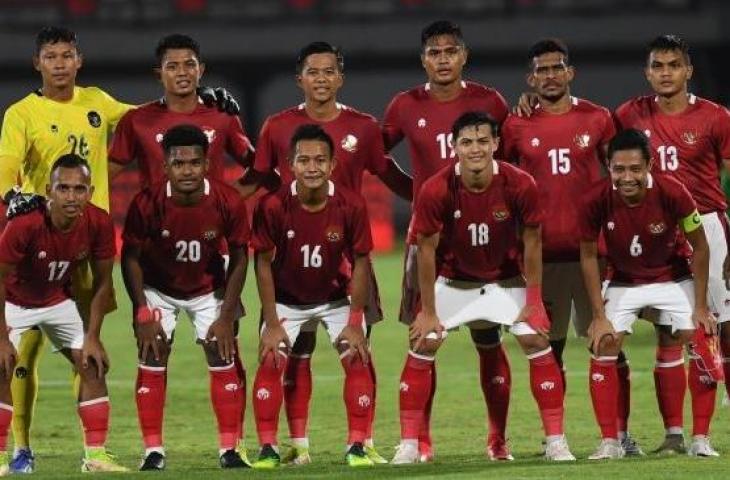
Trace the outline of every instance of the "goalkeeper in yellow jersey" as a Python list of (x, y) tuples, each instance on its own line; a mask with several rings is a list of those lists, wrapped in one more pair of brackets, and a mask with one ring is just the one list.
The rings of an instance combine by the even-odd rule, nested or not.
[[(75, 33), (65, 28), (57, 27), (46, 27), (37, 34), (33, 65), (42, 76), (42, 87), (10, 106), (5, 113), (0, 136), (0, 192), (6, 192), (2, 198), (8, 205), (8, 218), (24, 213), (38, 207), (41, 203), (36, 195), (44, 192), (52, 162), (63, 154), (73, 153), (85, 159), (94, 173), (92, 204), (109, 211), (109, 185), (107, 173), (107, 141), (118, 121), (133, 106), (119, 102), (99, 88), (76, 86), (76, 76), (83, 63)], [(17, 364), (11, 386), (14, 403), (13, 431), (15, 443), (15, 450), (10, 470), (19, 473), (32, 473), (34, 464), (29, 435), (37, 390), (37, 376), (36, 367), (43, 341), (40, 330), (31, 330), (23, 334), (18, 349)], [(87, 321), (92, 289), (90, 267), (78, 268), (73, 283), (74, 293), (82, 318)], [(219, 108), (233, 114), (238, 113), (238, 104), (222, 89), (202, 88), (199, 94), (206, 103), (216, 103)], [(115, 305), (109, 305), (109, 311), (114, 309)]]

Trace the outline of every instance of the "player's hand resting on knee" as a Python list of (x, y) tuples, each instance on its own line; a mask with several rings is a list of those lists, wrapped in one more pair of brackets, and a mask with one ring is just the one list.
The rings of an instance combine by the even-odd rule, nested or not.
[(5, 338), (5, 339), (0, 340), (0, 368), (2, 368), (6, 379), (9, 380), (12, 378), (14, 369), (16, 364), (17, 354), (16, 349), (9, 339)]
[(108, 370), (109, 366), (109, 361), (102, 343), (98, 337), (86, 335), (82, 349), (82, 365), (84, 369), (89, 368), (90, 358), (95, 363), (97, 371), (97, 377), (101, 379)]
[(717, 320), (707, 307), (703, 308), (696, 308), (694, 309), (691, 317), (696, 329), (703, 329), (704, 332), (709, 335), (717, 335)]
[[(278, 369), (280, 360), (278, 353), (281, 344), (284, 343), (288, 352), (291, 348), (291, 343), (285, 329), (281, 326), (281, 322), (276, 322), (276, 325), (267, 324), (261, 335), (259, 346), (259, 359), (262, 363), (269, 353), (273, 355), (275, 365)], [(282, 323), (285, 319), (281, 319)]]
[(413, 343), (413, 350), (417, 352), (428, 334), (435, 332), (440, 340), (443, 328), (438, 317), (435, 313), (427, 313), (424, 311), (420, 311), (409, 328), (409, 338)]
[(349, 353), (351, 357), (351, 361), (355, 360), (356, 355), (359, 355), (363, 363), (368, 363), (368, 357), (367, 342), (362, 327), (359, 325), (347, 325), (336, 339), (336, 345), (347, 343), (349, 347)]
[(160, 322), (161, 317), (161, 313), (159, 309), (153, 309), (146, 306), (137, 309), (135, 317), (135, 333), (140, 354), (140, 361), (143, 363), (147, 361), (150, 351), (153, 355), (155, 361), (160, 361), (160, 343), (168, 340)]
[(233, 325), (232, 321), (227, 319), (219, 318), (210, 325), (206, 337), (207, 342), (216, 341), (219, 354), (221, 359), (228, 363), (232, 362), (235, 354), (236, 344)]
[(591, 351), (598, 356), (601, 342), (604, 337), (609, 336), (616, 338), (616, 333), (610, 321), (604, 316), (595, 317), (590, 325), (587, 333), (589, 338)]

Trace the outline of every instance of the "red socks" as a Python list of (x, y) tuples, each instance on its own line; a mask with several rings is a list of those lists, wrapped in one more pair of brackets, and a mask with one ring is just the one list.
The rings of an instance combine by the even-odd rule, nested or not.
[(353, 359), (352, 354), (347, 353), (340, 359), (345, 372), (345, 378), (343, 394), (348, 418), (348, 444), (357, 443), (364, 443), (372, 410), (372, 403), (374, 386), (368, 366), (364, 364), (359, 357)]
[(145, 448), (161, 447), (163, 443), (162, 429), (166, 394), (166, 383), (167, 373), (165, 367), (151, 367), (139, 364), (138, 369), (135, 394), (138, 418)]
[(690, 357), (689, 363), (688, 382), (692, 403), (693, 427), (693, 435), (703, 435), (707, 436), (709, 434), (710, 422), (715, 410), (715, 403), (717, 387), (717, 383), (698, 367), (697, 359)]
[(9, 428), (12, 420), (13, 410), (13, 406), (4, 403), (0, 403), (0, 451), (7, 451), (7, 443)]
[(620, 396), (618, 391), (619, 385), (617, 369), (616, 363), (617, 357), (611, 356), (603, 356), (601, 357), (592, 357), (590, 362), (589, 381), (590, 390), (594, 412), (601, 431), (602, 438), (611, 439), (618, 439), (617, 416), (617, 404)]
[(268, 354), (258, 368), (253, 388), (253, 405), (257, 431), (260, 445), (268, 444), (277, 445), (277, 437), (279, 414), (283, 400), (282, 376), (286, 368), (287, 357), (277, 352), (279, 364), (277, 369), (274, 360), (274, 354)]
[(377, 392), (377, 380), (376, 373), (374, 365), (372, 352), (370, 352), (368, 366), (373, 384), (373, 390), (371, 406), (368, 419), (368, 422), (365, 440), (372, 440), (373, 436), (374, 423), (375, 419), (375, 415)]
[(495, 441), (505, 442), (506, 425), (510, 398), (511, 384), (511, 374), (509, 361), (503, 346), (501, 343), (495, 346), (484, 348), (477, 345), (477, 350), (479, 354), (480, 376), (481, 386), (487, 406), (489, 426), (488, 445)]
[(564, 408), (563, 404), (564, 390), (560, 369), (549, 347), (544, 350), (527, 356), (529, 361), (531, 389), (538, 406), (546, 436), (563, 435), (563, 426)]
[(419, 451), (427, 454), (432, 453), (432, 440), (430, 430), (430, 424), (432, 413), (433, 403), (437, 385), (437, 375), (435, 357), (430, 366), (430, 373), (431, 383), (429, 396), (423, 413), (418, 437)]
[(657, 347), (654, 375), (656, 393), (660, 411), (663, 418), (665, 428), (683, 428), (683, 406), (687, 383), (686, 371), (684, 365), (683, 346), (677, 345), (675, 346), (661, 346)]
[(79, 402), (78, 407), (78, 413), (82, 423), (85, 447), (103, 447), (106, 441), (109, 425), (110, 407), (108, 395), (94, 399)]
[(619, 354), (617, 369), (618, 388), (617, 409), (617, 427), (619, 432), (628, 432), (628, 421), (630, 413), (631, 388), (630, 371), (630, 367), (628, 362), (622, 354)]
[(429, 357), (419, 355), (409, 351), (400, 379), (399, 395), (401, 434), (401, 439), (408, 440), (420, 439), (427, 404), (431, 403), (433, 396), (433, 369), (434, 359)]
[(241, 429), (242, 423), (241, 414), (245, 397), (238, 371), (234, 362), (229, 365), (218, 367), (209, 366), (210, 388), (211, 400), (217, 420), (219, 441), (219, 447), (223, 450), (235, 449), (241, 436)]
[(290, 355), (288, 360), (284, 378), (284, 391), (285, 407), (290, 434), (290, 439), (302, 439), (307, 437), (307, 427), (309, 415), (309, 407), (312, 394), (312, 386), (311, 359), (309, 355), (304, 356)]

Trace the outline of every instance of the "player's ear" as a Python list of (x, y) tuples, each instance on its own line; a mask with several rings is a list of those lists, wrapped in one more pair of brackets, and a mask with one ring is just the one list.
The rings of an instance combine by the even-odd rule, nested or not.
[(466, 65), (466, 64), (468, 60), (469, 52), (468, 48), (464, 45), (463, 48), (463, 59), (462, 66)]
[(689, 64), (687, 68), (688, 68), (687, 79), (688, 80), (690, 80), (692, 78), (693, 72), (693, 65), (691, 64)]
[(36, 71), (40, 71), (40, 59), (38, 54), (34, 54), (32, 58), (33, 66)]
[(160, 67), (153, 67), (153, 69), (152, 69), (154, 77), (160, 82), (162, 81), (161, 77), (162, 71)]
[(530, 88), (535, 89), (537, 84), (535, 76), (533, 72), (531, 71), (525, 75), (525, 79), (527, 84)]
[(93, 196), (95, 189), (94, 185), (92, 184), (90, 184), (89, 187), (89, 197), (90, 199), (92, 195)]
[(566, 73), (567, 81), (570, 82), (575, 78), (575, 73), (576, 73), (575, 69), (572, 65), (568, 65), (567, 68)]
[(76, 60), (76, 65), (77, 69), (80, 69), (83, 65), (83, 56), (81, 53), (77, 53)]
[(51, 186), (50, 184), (46, 184), (45, 188), (46, 194), (47, 197), (50, 198), (51, 190)]
[(200, 80), (202, 77), (205, 71), (205, 63), (200, 62), (199, 67), (200, 74), (199, 72), (198, 80)]

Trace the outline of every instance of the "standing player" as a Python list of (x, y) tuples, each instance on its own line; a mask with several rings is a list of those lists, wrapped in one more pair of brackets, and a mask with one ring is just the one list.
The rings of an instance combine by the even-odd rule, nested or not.
[[(56, 350), (60, 351), (74, 366), (80, 377), (78, 412), (83, 427), (85, 452), (81, 468), (83, 472), (126, 471), (104, 448), (109, 426), (110, 405), (105, 377), (109, 364), (100, 336), (101, 326), (113, 293), (112, 274), (115, 251), (113, 222), (109, 215), (89, 202), (94, 192), (89, 164), (78, 155), (66, 154), (56, 160), (50, 168), (50, 184), (46, 186), (48, 200), (43, 207), (9, 222), (0, 238), (0, 359), (3, 371), (0, 377), (0, 475), (6, 475), (9, 470), (6, 442), (13, 410), (13, 403), (10, 386), (17, 355), (16, 350), (25, 331), (37, 326), (47, 335)], [(87, 259), (92, 266), (93, 286), (88, 325), (84, 328), (75, 300), (71, 293), (71, 278), (75, 269)]]
[[(409, 146), (413, 180), (413, 199), (417, 197), (422, 184), (445, 165), (454, 163), (455, 152), (452, 146), (451, 126), (463, 112), (474, 110), (485, 111), (500, 124), (507, 116), (508, 108), (504, 99), (495, 89), (461, 79), (468, 55), (460, 27), (451, 21), (437, 21), (424, 28), (421, 35), (421, 61), (427, 76), (427, 83), (396, 95), (387, 108), (383, 122), (383, 136), (386, 150), (391, 150), (405, 137)], [(472, 331), (472, 338), (479, 354), (481, 386), (488, 407), (489, 425), (487, 452), (491, 459), (511, 459), (504, 432), (506, 423), (511, 381), (509, 364), (500, 339), (498, 328)], [(417, 306), (418, 289), (414, 239), (409, 236), (403, 283), (403, 298), (401, 306), (400, 320), (407, 324), (413, 320)], [(430, 433), (430, 415), (433, 399), (429, 399), (419, 440), (422, 461), (429, 461), (432, 456)], [(433, 361), (430, 366), (434, 385), (431, 391), (435, 392), (436, 370)]]
[[(728, 254), (727, 219), (724, 213), (727, 206), (719, 181), (720, 169), (730, 161), (730, 115), (725, 108), (689, 93), (688, 84), (693, 72), (687, 45), (680, 37), (665, 34), (650, 42), (645, 75), (656, 95), (635, 98), (620, 106), (615, 115), (620, 128), (634, 128), (644, 132), (649, 138), (651, 149), (658, 159), (652, 167), (660, 172), (671, 175), (683, 183), (697, 204), (710, 248), (708, 303), (721, 325), (730, 320), (730, 294), (723, 279), (723, 266)], [(707, 378), (701, 363), (695, 358), (690, 357), (688, 378), (678, 346), (679, 342), (658, 329), (659, 343), (658, 356), (679, 356), (676, 363), (657, 360), (655, 380), (661, 410), (667, 419), (665, 441), (657, 450), (661, 452), (684, 452), (682, 402), (687, 383), (692, 397), (693, 439), (688, 451), (689, 455), (712, 456), (716, 455), (709, 442), (708, 435), (710, 422), (714, 412), (717, 383)], [(730, 357), (730, 328), (721, 328), (723, 354)], [(730, 363), (724, 364), (730, 374)]]
[[(632, 325), (643, 308), (653, 308), (661, 312), (657, 327), (665, 335), (673, 338), (678, 346), (674, 352), (679, 358), (660, 358), (665, 363), (681, 364), (682, 346), (694, 337), (696, 327), (710, 333), (716, 331), (716, 322), (707, 305), (709, 250), (701, 219), (694, 201), (685, 187), (676, 180), (667, 176), (649, 174), (651, 155), (648, 139), (639, 130), (629, 129), (621, 132), (611, 140), (608, 151), (610, 179), (597, 181), (583, 196), (581, 218), (581, 263), (593, 311), (593, 321), (590, 328), (593, 355), (590, 368), (590, 386), (594, 409), (602, 433), (602, 442), (590, 459), (621, 458), (624, 452), (619, 442), (616, 422), (618, 389), (616, 361), (625, 335), (632, 333)], [(604, 294), (601, 294), (601, 279), (597, 257), (597, 242), (602, 231), (606, 241), (608, 261), (611, 267), (612, 275)], [(685, 236), (692, 248), (691, 272), (685, 253)]]
[[(338, 350), (345, 373), (344, 396), (348, 420), (347, 463), (354, 467), (375, 465), (363, 449), (369, 426), (374, 386), (368, 364), (364, 311), (370, 269), (368, 259), (372, 244), (366, 206), (362, 198), (352, 191), (330, 181), (335, 165), (333, 141), (320, 125), (304, 124), (297, 129), (290, 141), (290, 167), (295, 179), (261, 199), (254, 216), (253, 244), (256, 255), (255, 264), (263, 321), (259, 351), (260, 363), (253, 389), (253, 401), (261, 452), (253, 468), (276, 468), (280, 463), (277, 442), (278, 417), (283, 395), (282, 379), (288, 362), (287, 347), (294, 344), (301, 330), (313, 331), (321, 320), (327, 330), (333, 345)], [(341, 267), (345, 260), (352, 266), (352, 276), (343, 274)], [(347, 300), (350, 283), (351, 300)]]
[[(87, 160), (94, 171), (92, 204), (109, 211), (109, 193), (107, 171), (107, 140), (119, 120), (132, 106), (118, 102), (99, 88), (76, 86), (76, 77), (83, 61), (75, 33), (63, 27), (46, 27), (36, 36), (36, 49), (33, 58), (34, 68), (41, 73), (42, 86), (8, 108), (4, 117), (0, 139), (0, 192), (9, 192), (4, 198), (11, 203), (8, 211), (12, 214), (23, 213), (38, 206), (40, 201), (17, 202), (23, 197), (13, 194), (11, 189), (20, 178), (21, 191), (40, 195), (44, 190), (52, 162), (61, 155), (68, 153), (76, 154)], [(37, 389), (37, 361), (42, 347), (42, 337), (39, 329), (30, 329), (23, 335), (18, 349), (19, 355), (12, 387), (15, 402), (13, 428), (16, 451), (10, 468), (16, 472), (28, 473), (33, 471), (34, 459), (30, 446), (29, 434)], [(91, 273), (88, 265), (81, 264), (76, 270), (73, 284), (82, 320), (88, 319), (91, 296)], [(223, 89), (201, 89), (201, 96), (207, 102), (215, 101), (221, 109), (236, 113), (237, 105)]]
[[(284, 185), (290, 184), (294, 177), (289, 160), (290, 141), (297, 128), (304, 124), (319, 124), (335, 142), (334, 156), (338, 161), (331, 178), (335, 184), (356, 192), (361, 192), (362, 178), (365, 170), (379, 177), (394, 192), (404, 198), (411, 200), (411, 179), (405, 175), (391, 158), (385, 157), (378, 123), (373, 117), (337, 102), (337, 94), (343, 83), (344, 58), (339, 49), (325, 42), (314, 42), (301, 49), (297, 61), (297, 82), (303, 93), (304, 103), (267, 117), (258, 140), (254, 172), (260, 179), (278, 170)], [(301, 331), (292, 349), (287, 366), (285, 385), (285, 404), (290, 433), (292, 448), (282, 460), (290, 464), (309, 464), (307, 427), (312, 386), (310, 359), (315, 346), (316, 332)], [(376, 279), (371, 267), (366, 317), (369, 327), (382, 319)], [(378, 463), (387, 462), (375, 449), (372, 438), (375, 404), (374, 399), (364, 448), (372, 460)], [(373, 361), (368, 363), (375, 378)]]
[(197, 125), (209, 139), (209, 164), (208, 177), (217, 180), (224, 180), (225, 155), (227, 154), (243, 167), (248, 167), (253, 157), (253, 148), (243, 129), (239, 118), (220, 111), (216, 108), (200, 102), (197, 90), (206, 65), (202, 62), (199, 44), (189, 36), (174, 33), (159, 40), (155, 53), (157, 60), (156, 71), (165, 93), (161, 99), (148, 103), (128, 112), (119, 122), (109, 152), (111, 179), (126, 165), (136, 160), (139, 167), (141, 186), (146, 187), (165, 180), (165, 162), (164, 153), (160, 146), (164, 133), (174, 125), (185, 124)]
[[(498, 145), (498, 124), (494, 119), (481, 112), (467, 112), (456, 120), (451, 131), (458, 162), (444, 167), (424, 183), (417, 200), (411, 230), (417, 241), (418, 280), (421, 294), (421, 310), (410, 326), (411, 347), (401, 377), (400, 392), (401, 441), (393, 461), (394, 465), (419, 462), (418, 437), (425, 409), (433, 393), (431, 365), (448, 329), (466, 325), (473, 331), (507, 324), (529, 360), (532, 391), (542, 418), (546, 439), (546, 458), (555, 461), (574, 461), (563, 432), (563, 381), (547, 337), (550, 326), (541, 295), (542, 262), (541, 235), (542, 214), (537, 187), (531, 176), (513, 166), (493, 159), (493, 154)], [(524, 268), (520, 266), (519, 257), (524, 260)]]
[[(140, 470), (162, 470), (166, 467), (162, 436), (162, 425), (166, 392), (166, 368), (178, 314), (183, 311), (192, 319), (197, 337), (205, 352), (210, 375), (211, 398), (218, 425), (221, 468), (249, 467), (236, 449), (241, 433), (243, 407), (245, 400), (242, 378), (234, 360), (236, 355), (235, 324), (241, 314), (240, 297), (246, 273), (248, 240), (250, 234), (244, 201), (233, 188), (207, 177), (209, 142), (203, 131), (192, 125), (180, 125), (167, 130), (161, 144), (165, 155), (165, 170), (168, 180), (138, 194), (130, 207), (124, 230), (122, 261), (125, 284), (133, 305), (140, 363), (137, 376), (136, 397), (139, 420), (145, 446), (145, 457)], [(227, 272), (221, 250), (225, 241), (231, 254)]]

